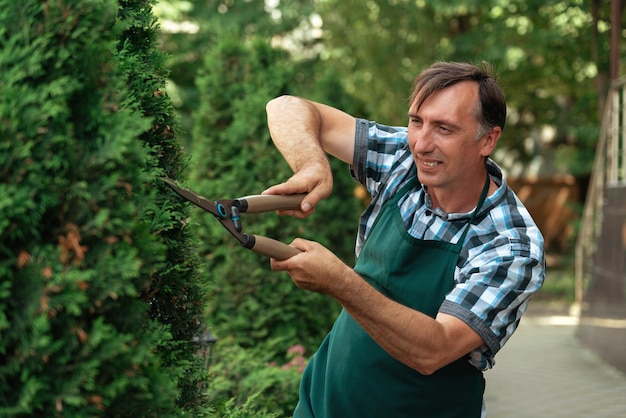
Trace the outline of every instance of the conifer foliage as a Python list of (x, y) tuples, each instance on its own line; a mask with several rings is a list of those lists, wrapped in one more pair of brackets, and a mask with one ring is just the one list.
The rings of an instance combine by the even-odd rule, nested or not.
[(161, 175), (183, 179), (184, 157), (175, 137), (175, 121), (168, 97), (164, 93), (162, 58), (155, 49), (156, 25), (147, 0), (0, 0), (0, 251), (0, 416), (93, 417), (201, 416), (201, 380), (205, 378), (197, 354), (204, 289), (196, 271), (195, 249), (185, 227), (188, 209), (159, 183)]
[[(194, 189), (208, 198), (233, 197), (259, 193), (269, 186), (285, 181), (293, 173), (273, 144), (268, 131), (265, 106), (268, 101), (282, 94), (297, 94), (309, 76), (313, 63), (306, 63), (306, 69), (291, 63), (287, 54), (272, 47), (265, 39), (246, 41), (220, 33), (216, 42), (205, 54), (204, 66), (197, 81), (201, 99), (195, 119), (192, 183)], [(340, 306), (324, 295), (299, 290), (285, 273), (271, 272), (268, 259), (240, 247), (220, 226), (201, 211), (194, 211), (191, 217), (196, 220), (193, 230), (201, 239), (205, 265), (212, 276), (211, 303), (208, 307), (211, 324), (221, 338), (231, 335), (243, 347), (253, 347), (267, 341), (266, 354), (274, 352), (281, 357), (292, 345), (301, 344), (312, 353), (331, 326)], [(288, 243), (296, 236), (315, 240), (327, 246), (349, 263), (353, 259), (354, 225), (358, 221), (359, 203), (353, 196), (354, 184), (344, 163), (332, 158), (335, 175), (333, 197), (318, 204), (314, 215), (303, 220), (269, 214), (244, 216), (245, 231), (270, 237)], [(317, 93), (316, 99), (329, 104), (329, 97), (338, 90), (336, 85), (322, 80), (307, 88)], [(224, 344), (220, 344), (219, 351), (224, 350)]]

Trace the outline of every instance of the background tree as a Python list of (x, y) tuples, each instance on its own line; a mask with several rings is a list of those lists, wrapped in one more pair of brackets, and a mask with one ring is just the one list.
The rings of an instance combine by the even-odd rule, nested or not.
[[(598, 131), (598, 109), (607, 86), (601, 82), (608, 69), (609, 4), (592, 0), (488, 0), (435, 0), (202, 1), (162, 0), (160, 11), (173, 22), (172, 31), (163, 38), (163, 47), (171, 56), (171, 93), (187, 129), (185, 140), (194, 164), (191, 186), (211, 198), (258, 192), (289, 175), (289, 170), (268, 143), (263, 107), (267, 99), (283, 93), (294, 93), (335, 105), (355, 115), (401, 125), (406, 123), (407, 101), (415, 75), (436, 60), (474, 61), (486, 60), (493, 63), (509, 100), (510, 116), (497, 160), (501, 163), (527, 161), (534, 156), (558, 161), (561, 169), (581, 177), (588, 176)], [(206, 270), (217, 282), (209, 309), (220, 337), (214, 389), (224, 396), (236, 396), (239, 404), (254, 398), (257, 405), (269, 398), (279, 399), (277, 392), (255, 398), (246, 376), (276, 378), (273, 370), (262, 365), (280, 358), (289, 342), (311, 344), (318, 337), (311, 333), (310, 343), (301, 340), (320, 324), (318, 318), (305, 318), (302, 306), (315, 310), (319, 302), (291, 295), (290, 279), (268, 272), (266, 261), (237, 247), (217, 224), (199, 211), (194, 211), (194, 232), (202, 239)], [(324, 236), (335, 225), (326, 225), (327, 216), (318, 216), (292, 224), (269, 214), (256, 220), (246, 217), (246, 229), (288, 241), (295, 235), (328, 241)], [(354, 222), (346, 221), (341, 226), (343, 239), (352, 235)], [(334, 188), (350, 192), (354, 184), (348, 180)], [(360, 204), (346, 194), (336, 204)], [(350, 215), (334, 215), (333, 219), (347, 220)], [(334, 210), (334, 198), (323, 204)], [(268, 50), (268, 46), (284, 51), (287, 55)], [(280, 302), (269, 299), (280, 294)], [(346, 173), (337, 169), (339, 178)]]
[[(256, 194), (271, 185), (284, 181), (291, 175), (291, 171), (271, 142), (266, 124), (265, 105), (272, 97), (295, 91), (291, 81), (298, 77), (297, 71), (284, 54), (261, 40), (244, 44), (226, 35), (206, 56), (204, 70), (198, 81), (202, 101), (195, 118), (193, 188), (212, 198)], [(196, 232), (201, 237), (207, 271), (215, 277), (214, 294), (209, 308), (211, 320), (220, 335), (234, 335), (239, 344), (250, 347), (262, 341), (274, 340), (275, 350), (282, 355), (292, 344), (301, 343), (310, 350), (317, 346), (337, 311), (337, 305), (322, 296), (297, 289), (287, 275), (270, 272), (268, 259), (242, 249), (219, 224), (202, 212), (195, 212)], [(335, 250), (349, 262), (352, 258), (354, 232), (351, 226), (358, 218), (358, 205), (353, 197), (354, 184), (349, 184), (348, 171), (345, 167), (343, 172), (338, 172), (334, 198), (321, 205), (310, 219), (301, 221), (273, 214), (245, 216), (243, 230), (289, 242), (297, 236), (318, 239)]]
[(174, 141), (172, 108), (163, 92), (165, 79), (161, 54), (155, 49), (155, 20), (146, 1), (89, 0), (54, 2), (0, 0), (0, 76), (3, 88), (0, 92), (0, 194), (0, 353), (0, 416), (70, 416), (202, 416), (204, 405), (196, 384), (207, 375), (196, 367), (197, 335), (204, 289), (194, 274), (197, 257), (182, 221), (188, 216), (180, 202), (161, 192), (159, 176), (182, 177), (183, 161), (179, 145)]
[(510, 114), (502, 145), (518, 159), (557, 150), (561, 168), (577, 175), (589, 174), (598, 133), (598, 97), (603, 97), (604, 91), (595, 89), (594, 79), (604, 77), (608, 68), (608, 4), (599, 8), (594, 26), (590, 1), (525, 1), (517, 0), (411, 1), (407, 0), (358, 2), (348, 1), (321, 1), (319, 10), (324, 22), (324, 58), (342, 80), (348, 92), (368, 103), (367, 114), (382, 121), (399, 124), (405, 124), (406, 102), (415, 74), (436, 60), (479, 62), (485, 60), (494, 65), (507, 96)]
[[(187, 100), (179, 109), (183, 113), (193, 110), (188, 116), (194, 127), (187, 144), (192, 160), (192, 177), (188, 185), (209, 198), (232, 197), (259, 193), (270, 185), (283, 181), (292, 174), (271, 142), (266, 125), (265, 104), (272, 98), (284, 93), (317, 92), (314, 96), (323, 101), (332, 101), (345, 108), (349, 102), (341, 93), (338, 81), (317, 68), (316, 55), (302, 52), (314, 48), (316, 41), (304, 35), (299, 39), (293, 34), (308, 27), (295, 12), (305, 9), (310, 2), (301, 2), (301, 8), (296, 10), (286, 7), (298, 3), (280, 4), (284, 14), (277, 9), (268, 9), (262, 0), (244, 4), (230, 3), (232, 7), (216, 4), (207, 20), (198, 20), (198, 32), (179, 36), (193, 38), (202, 54), (194, 56), (171, 49), (175, 65), (186, 66), (185, 75), (199, 64), (195, 85), (184, 87), (185, 81), (174, 74), (174, 90)], [(219, 337), (211, 369), (214, 374), (209, 390), (213, 405), (223, 417), (246, 412), (256, 417), (268, 410), (282, 417), (289, 414), (296, 402), (300, 368), (290, 366), (296, 357), (299, 362), (305, 361), (299, 347), (310, 356), (330, 326), (340, 307), (323, 296), (298, 290), (287, 275), (270, 272), (268, 260), (241, 248), (210, 215), (197, 210), (192, 215), (194, 233), (200, 238), (205, 269), (215, 282), (208, 307), (212, 332)], [(354, 185), (345, 166), (340, 169), (335, 161), (337, 181), (333, 200), (320, 205), (315, 216), (303, 222), (273, 214), (244, 216), (245, 231), (268, 236), (288, 242), (297, 235), (319, 240), (335, 250), (350, 263), (353, 257), (354, 229), (361, 203), (353, 197)], [(271, 46), (280, 39), (301, 45), (296, 56)], [(166, 38), (163, 45), (170, 46), (171, 39)]]
[[(231, 1), (213, 0), (162, 0), (155, 6), (163, 27), (162, 48), (168, 55), (168, 67), (171, 71), (168, 90), (174, 101), (184, 129), (183, 142), (192, 154), (191, 132), (194, 128), (193, 116), (199, 104), (200, 96), (195, 81), (198, 73), (204, 65), (206, 55), (226, 33), (233, 39), (244, 41), (254, 38), (270, 42), (274, 39), (291, 34), (296, 28), (308, 26), (308, 20), (315, 7), (315, 0), (284, 0), (280, 1), (264, 0)], [(299, 43), (297, 47), (307, 49), (312, 46)]]

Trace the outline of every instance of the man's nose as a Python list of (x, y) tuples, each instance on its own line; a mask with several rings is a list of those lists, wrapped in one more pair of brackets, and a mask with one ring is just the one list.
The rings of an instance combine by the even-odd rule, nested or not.
[(434, 148), (434, 142), (432, 132), (430, 129), (422, 128), (415, 132), (414, 131), (414, 135), (413, 151), (417, 153), (423, 153), (432, 151)]

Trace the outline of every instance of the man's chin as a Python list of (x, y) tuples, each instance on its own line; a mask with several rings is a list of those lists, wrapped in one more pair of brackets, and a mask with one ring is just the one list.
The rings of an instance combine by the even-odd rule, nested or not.
[(418, 180), (423, 186), (430, 187), (436, 187), (437, 182), (436, 181), (435, 176), (429, 173), (422, 171), (421, 172), (418, 168), (417, 172), (417, 176)]

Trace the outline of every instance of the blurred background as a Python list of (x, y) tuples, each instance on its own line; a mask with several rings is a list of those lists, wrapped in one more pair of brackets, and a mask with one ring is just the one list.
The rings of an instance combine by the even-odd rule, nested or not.
[[(413, 80), (420, 71), (436, 61), (490, 62), (506, 94), (509, 118), (494, 159), (504, 169), (509, 183), (527, 206), (546, 238), (548, 272), (545, 285), (533, 300), (541, 310), (564, 312), (577, 318), (576, 338), (615, 367), (626, 371), (624, 327), (615, 322), (626, 318), (624, 267), (624, 193), (619, 189), (622, 182), (622, 89), (619, 79), (624, 67), (623, 19), (621, 1), (581, 0), (198, 0), (161, 0), (153, 6), (161, 31), (160, 47), (168, 55), (168, 92), (179, 115), (182, 141), (190, 160), (189, 185), (206, 196), (257, 193), (291, 174), (272, 147), (265, 124), (265, 102), (281, 94), (299, 95), (336, 106), (354, 115), (388, 124), (404, 125)], [(283, 371), (297, 370), (321, 340), (339, 307), (324, 298), (295, 291), (288, 278), (268, 274), (266, 261), (233, 250), (234, 245), (200, 213), (193, 212), (205, 269), (213, 284), (208, 313), (211, 331), (219, 338), (213, 354), (213, 388), (216, 398), (236, 397), (241, 405), (253, 393), (262, 392), (260, 406), (286, 415), (278, 399), (294, 391), (264, 365), (278, 363)], [(356, 220), (366, 197), (339, 164), (334, 197), (320, 207), (316, 215), (304, 222), (264, 219), (247, 223), (249, 228), (287, 241), (296, 235), (319, 240), (351, 263)]]

